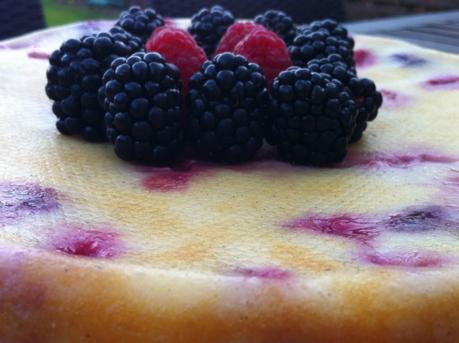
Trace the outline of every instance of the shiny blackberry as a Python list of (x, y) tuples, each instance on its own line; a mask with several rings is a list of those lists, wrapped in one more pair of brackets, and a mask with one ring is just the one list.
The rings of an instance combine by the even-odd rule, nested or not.
[(182, 150), (185, 124), (185, 119), (181, 104), (181, 86), (179, 69), (174, 65), (168, 63), (159, 53), (147, 53), (139, 52), (127, 58), (119, 58), (113, 61), (110, 68), (106, 71), (103, 77), (104, 86), (103, 91), (105, 95), (104, 104), (106, 111), (105, 117), (107, 138), (114, 144), (114, 150), (117, 156), (124, 160), (135, 160), (155, 164), (164, 164), (173, 161)]
[(160, 15), (152, 8), (146, 8), (142, 10), (139, 6), (132, 6), (127, 10), (122, 12), (116, 24), (114, 25), (122, 27), (125, 30), (133, 35), (139, 37), (144, 44), (151, 35), (154, 30), (159, 27), (164, 25), (164, 21), (161, 15)]
[(217, 5), (209, 9), (207, 8), (202, 9), (192, 17), (191, 26), (188, 30), (193, 36), (198, 44), (202, 47), (208, 56), (211, 56), (214, 52), (220, 40), (225, 33), (228, 27), (234, 23), (235, 19), (231, 12)]
[(271, 93), (273, 98), (272, 115), (273, 130), (276, 136), (278, 152), (283, 159), (295, 164), (320, 165), (339, 162), (343, 160), (347, 153), (347, 147), (355, 125), (357, 109), (352, 93), (343, 83), (327, 74), (312, 72), (308, 68), (292, 67), (282, 73), (274, 80)]
[(131, 35), (120, 28), (113, 28), (108, 32), (87, 36), (80, 39), (71, 39), (64, 42), (59, 49), (52, 53), (49, 60), (50, 65), (47, 71), (47, 78), (46, 93), (50, 99), (54, 101), (52, 109), (58, 119), (56, 124), (57, 128), (62, 134), (69, 135), (82, 134), (83, 138), (89, 141), (97, 141), (105, 139), (104, 112), (98, 100), (98, 91), (101, 85), (101, 79), (104, 71), (116, 57), (129, 55), (141, 49), (141, 43), (139, 39)]
[(375, 119), (382, 104), (383, 98), (381, 93), (377, 91), (375, 83), (372, 80), (364, 78), (358, 78), (355, 67), (348, 67), (340, 55), (332, 54), (326, 58), (310, 61), (307, 65), (308, 69), (315, 72), (320, 72), (329, 74), (330, 76), (339, 80), (352, 90), (358, 109), (358, 115), (356, 121), (356, 125), (350, 142), (358, 141), (367, 127), (367, 122)]
[(212, 61), (206, 61), (199, 72), (193, 75), (190, 81), (189, 101), (191, 110), (190, 119), (190, 140), (196, 152), (205, 159), (229, 163), (235, 163), (250, 160), (262, 146), (263, 138), (263, 117), (269, 107), (270, 98), (266, 85), (266, 81), (258, 65), (247, 61), (243, 56), (226, 53), (218, 54)]
[(263, 14), (257, 15), (254, 19), (255, 23), (262, 25), (279, 35), (285, 42), (288, 45), (292, 44), (297, 32), (295, 25), (292, 18), (285, 13), (281, 11), (273, 10), (269, 10)]
[(349, 36), (347, 30), (343, 27), (333, 20), (327, 19), (325, 20), (312, 22), (311, 24), (303, 26), (298, 30), (298, 33), (289, 47), (289, 51), (294, 65), (304, 67), (310, 60), (323, 58), (332, 54), (336, 54), (340, 55), (346, 64), (350, 67), (354, 67), (355, 63), (353, 57), (354, 40)]

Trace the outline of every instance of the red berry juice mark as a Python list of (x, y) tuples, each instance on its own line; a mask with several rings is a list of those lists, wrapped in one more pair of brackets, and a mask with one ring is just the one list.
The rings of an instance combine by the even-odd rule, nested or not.
[(151, 191), (162, 192), (178, 192), (187, 190), (193, 179), (212, 169), (211, 165), (191, 161), (187, 161), (175, 166), (171, 168), (143, 168), (142, 171), (151, 174), (142, 181), (142, 185), (147, 189)]
[(433, 78), (423, 82), (422, 84), (424, 88), (432, 90), (441, 89), (459, 89), (459, 75), (447, 75), (449, 76), (444, 76)]
[(29, 58), (38, 59), (48, 60), (50, 55), (48, 53), (44, 52), (34, 51), (32, 51), (28, 53), (28, 56)]
[(256, 267), (252, 268), (236, 268), (235, 273), (247, 278), (256, 278), (270, 280), (286, 280), (292, 278), (293, 274), (289, 271), (285, 270), (275, 267)]
[(357, 68), (363, 68), (372, 66), (377, 63), (377, 58), (375, 54), (372, 51), (364, 49), (356, 49), (354, 53), (354, 57), (356, 64)]
[(373, 168), (387, 167), (396, 168), (407, 168), (416, 165), (427, 163), (445, 164), (457, 162), (457, 158), (450, 156), (442, 155), (426, 152), (420, 152), (414, 153), (367, 153), (349, 154), (346, 160), (342, 163), (337, 165), (337, 167), (344, 168), (359, 166)]
[(111, 258), (121, 254), (121, 242), (120, 242), (118, 233), (108, 231), (105, 229), (88, 229), (77, 226), (66, 226), (57, 235), (51, 238), (50, 246), (56, 250), (71, 255), (95, 258)]
[(440, 267), (448, 262), (446, 258), (439, 255), (435, 253), (427, 252), (393, 252), (389, 253), (373, 252), (369, 252), (363, 254), (362, 258), (364, 262), (380, 266), (408, 267), (415, 268), (419, 268)]
[(0, 225), (12, 224), (17, 222), (22, 219), (34, 214), (49, 212), (58, 208), (59, 204), (57, 198), (58, 197), (57, 193), (54, 189), (44, 187), (31, 183), (16, 183), (4, 182), (0, 184)]
[(384, 101), (383, 102), (383, 107), (387, 107), (390, 108), (399, 107), (405, 105), (409, 102), (410, 98), (405, 95), (403, 95), (398, 92), (392, 91), (393, 90), (382, 89), (381, 92), (383, 96)]
[(371, 220), (361, 215), (347, 215), (349, 214), (325, 216), (327, 215), (316, 215), (315, 214), (295, 219), (287, 223), (285, 227), (293, 230), (306, 231), (311, 231), (328, 235), (341, 237), (361, 243), (366, 244), (379, 235), (380, 231), (378, 224), (378, 220)]

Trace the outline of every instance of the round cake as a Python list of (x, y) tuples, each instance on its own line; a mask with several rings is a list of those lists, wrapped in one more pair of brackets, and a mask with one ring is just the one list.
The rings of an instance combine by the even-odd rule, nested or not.
[(356, 35), (356, 60), (359, 74), (374, 79), (385, 98), (377, 121), (370, 125), (363, 139), (352, 145), (344, 162), (325, 168), (293, 166), (279, 161), (270, 148), (264, 148), (251, 163), (228, 166), (190, 160), (172, 168), (158, 168), (123, 162), (115, 157), (110, 144), (90, 144), (78, 138), (60, 135), (56, 130), (50, 102), (44, 91), (49, 54), (66, 39), (110, 28), (112, 22), (89, 22), (48, 30), (0, 43), (1, 102), (0, 153), (0, 341), (5, 342), (144, 342), (191, 343), (418, 342), (459, 342), (459, 135), (459, 57), (417, 47), (398, 41)]

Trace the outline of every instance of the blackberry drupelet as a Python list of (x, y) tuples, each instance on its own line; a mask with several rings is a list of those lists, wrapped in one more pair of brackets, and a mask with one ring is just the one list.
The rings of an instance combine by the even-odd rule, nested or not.
[(292, 18), (285, 13), (281, 11), (273, 10), (269, 10), (263, 14), (257, 15), (254, 19), (255, 24), (260, 24), (279, 35), (285, 42), (288, 45), (292, 44), (293, 40), (297, 34), (297, 30), (294, 23)]
[(307, 66), (310, 71), (326, 73), (339, 80), (352, 90), (358, 109), (358, 115), (356, 121), (356, 125), (350, 142), (358, 141), (367, 127), (367, 122), (375, 119), (382, 104), (383, 98), (380, 92), (378, 92), (373, 81), (365, 78), (358, 78), (357, 73), (354, 67), (348, 67), (341, 57), (335, 53), (325, 58), (308, 62)]
[(104, 104), (107, 112), (105, 116), (107, 138), (113, 143), (116, 155), (123, 160), (136, 160), (156, 164), (164, 164), (173, 161), (182, 150), (183, 143), (185, 119), (181, 106), (181, 86), (179, 69), (174, 65), (168, 63), (159, 53), (147, 53), (139, 52), (127, 58), (119, 58), (113, 61), (110, 68), (106, 71), (103, 77), (105, 99)]
[(210, 9), (206, 8), (202, 9), (192, 17), (191, 26), (188, 30), (192, 34), (196, 41), (204, 50), (208, 56), (211, 56), (214, 52), (220, 40), (225, 33), (228, 27), (234, 23), (235, 19), (231, 12), (217, 5)]
[(353, 57), (354, 40), (348, 36), (347, 30), (336, 22), (329, 19), (313, 22), (300, 28), (297, 35), (289, 47), (289, 51), (294, 65), (302, 67), (306, 66), (309, 61), (313, 59), (320, 59), (328, 56), (331, 54), (336, 54), (340, 55), (346, 64), (350, 67), (354, 67), (355, 63)]
[(159, 27), (164, 25), (164, 21), (161, 15), (160, 15), (152, 8), (146, 8), (142, 10), (139, 6), (132, 6), (127, 10), (122, 12), (116, 24), (114, 25), (121, 27), (125, 30), (133, 35), (139, 37), (144, 44), (151, 35), (154, 30)]
[(64, 42), (60, 48), (52, 53), (49, 59), (50, 63), (47, 73), (47, 79), (46, 92), (49, 98), (54, 101), (52, 109), (58, 119), (56, 125), (58, 130), (63, 134), (67, 135), (82, 134), (83, 138), (89, 141), (97, 141), (105, 139), (104, 112), (98, 97), (98, 91), (101, 85), (102, 76), (105, 70), (116, 57), (129, 55), (141, 49), (141, 43), (139, 39), (132, 36), (119, 27), (115, 27), (108, 32), (83, 37), (79, 40), (71, 39)]
[(262, 146), (263, 138), (263, 117), (270, 105), (270, 98), (265, 79), (258, 64), (250, 63), (242, 56), (227, 52), (218, 55), (211, 61), (206, 61), (199, 72), (192, 76), (190, 83), (189, 99), (191, 108), (190, 121), (190, 139), (195, 150), (200, 156), (211, 160), (229, 163), (235, 163), (250, 160)]
[(331, 78), (329, 74), (312, 72), (308, 68), (292, 67), (282, 73), (274, 80), (272, 88), (272, 118), (274, 132), (276, 136), (278, 152), (282, 158), (295, 164), (320, 165), (339, 162), (343, 160), (347, 153), (347, 145), (354, 129), (357, 110), (353, 95), (340, 80)]

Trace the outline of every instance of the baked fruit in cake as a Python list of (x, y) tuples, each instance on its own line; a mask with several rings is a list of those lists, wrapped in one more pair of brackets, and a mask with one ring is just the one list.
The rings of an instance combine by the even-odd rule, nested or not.
[(46, 95), (54, 102), (52, 108), (57, 118), (56, 127), (62, 134), (69, 135), (81, 134), (87, 141), (96, 141), (105, 139), (104, 112), (98, 98), (98, 91), (102, 84), (101, 79), (105, 70), (116, 57), (127, 56), (141, 49), (140, 40), (120, 28), (116, 27), (107, 32), (85, 36), (80, 39), (70, 39), (64, 42), (59, 49), (54, 51), (49, 58), (50, 65), (47, 71)]
[(183, 148), (183, 142), (185, 119), (182, 108), (180, 72), (176, 66), (167, 62), (161, 54), (139, 52), (127, 58), (116, 58), (103, 76), (105, 100), (104, 101), (106, 130), (107, 138), (113, 143), (116, 155), (123, 160), (136, 160), (149, 163), (162, 164), (173, 161)]
[(142, 9), (138, 6), (131, 6), (130, 8), (122, 12), (115, 25), (120, 27), (135, 36), (139, 37), (144, 44), (156, 28), (163, 26), (165, 22), (161, 15), (156, 12), (153, 8), (148, 8)]
[(374, 79), (385, 100), (376, 121), (369, 126), (362, 141), (350, 146), (347, 158), (340, 164), (323, 168), (295, 166), (282, 162), (267, 148), (260, 149), (254, 160), (242, 165), (219, 165), (192, 160), (166, 167), (146, 166), (114, 158), (112, 144), (92, 144), (56, 133), (50, 102), (43, 91), (48, 60), (42, 58), (61, 44), (62, 40), (99, 30), (107, 31), (114, 22), (90, 22), (59, 28), (0, 43), (0, 72), (2, 83), (0, 142), (0, 336), (1, 342), (100, 342), (235, 343), (373, 342), (380, 343), (459, 342), (459, 252), (458, 227), (459, 176), (458, 95), (459, 85), (458, 56), (419, 48), (399, 41), (356, 35), (358, 77)]
[(221, 6), (217, 5), (210, 8), (203, 8), (191, 18), (191, 26), (187, 29), (193, 36), (197, 42), (204, 50), (208, 56), (212, 56), (220, 40), (225, 33), (228, 27), (234, 23), (235, 19), (232, 13)]
[(202, 158), (232, 163), (246, 161), (252, 159), (261, 147), (263, 140), (263, 129), (264, 112), (269, 111), (270, 97), (266, 85), (266, 81), (259, 66), (254, 63), (249, 63), (243, 56), (230, 53), (223, 53), (216, 56), (212, 61), (208, 61), (203, 64), (200, 72), (193, 75), (190, 81), (189, 101), (190, 105), (190, 126), (189, 131), (190, 139), (194, 148)]

